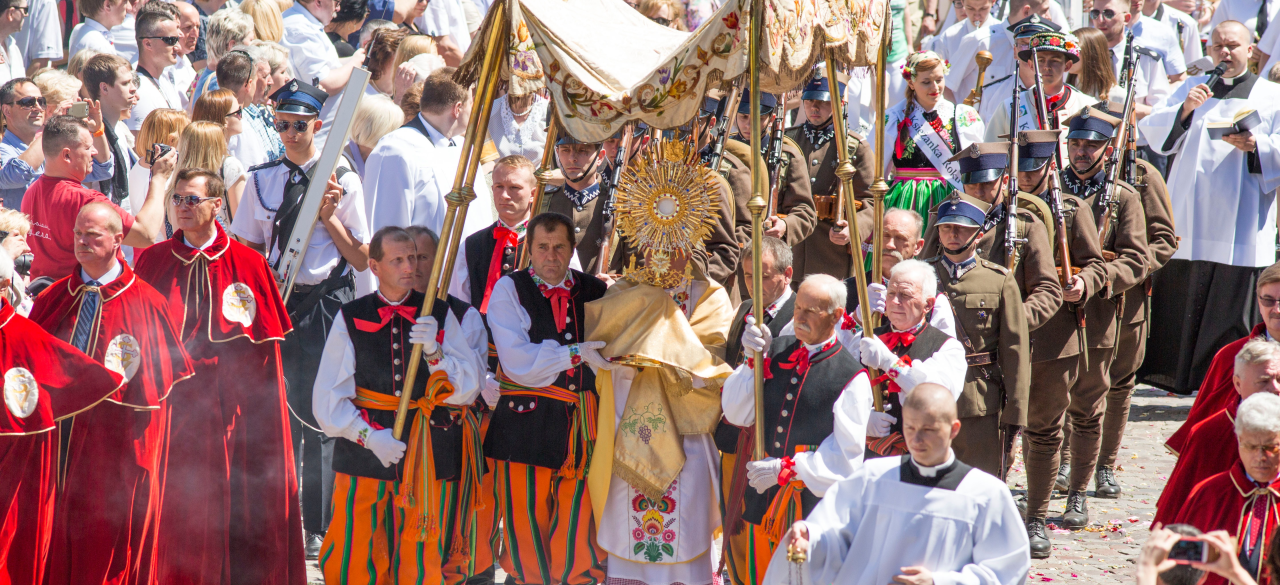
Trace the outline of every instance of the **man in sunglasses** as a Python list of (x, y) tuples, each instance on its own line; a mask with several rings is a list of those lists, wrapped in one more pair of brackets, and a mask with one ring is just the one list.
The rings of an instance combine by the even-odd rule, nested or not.
[[(55, 104), (50, 109), (40, 90), (30, 78), (21, 77), (0, 85), (0, 110), (3, 114), (5, 125), (4, 137), (0, 142), (0, 201), (7, 209), (22, 209), (22, 202), (27, 189), (44, 171), (45, 158), (42, 146), (42, 132), (49, 117), (64, 112), (71, 103)], [(90, 184), (109, 179), (113, 173), (112, 157), (105, 136), (93, 136), (93, 144), (96, 150), (91, 168), (84, 180)], [(90, 116), (84, 121), (100, 129), (102, 123), (100, 108), (90, 106)]]
[[(250, 169), (244, 194), (229, 231), (245, 244), (264, 253), (273, 266), (277, 266), (298, 221), (315, 221), (317, 225), (312, 235), (286, 307), (294, 327), (280, 345), (292, 412), (302, 421), (293, 425), (294, 452), (301, 467), (303, 522), (310, 545), (325, 533), (329, 504), (323, 497), (332, 488), (333, 439), (325, 439), (311, 410), (311, 395), (329, 328), (342, 305), (355, 299), (355, 272), (367, 270), (369, 230), (364, 213), (363, 191), (358, 174), (345, 172), (331, 176), (307, 176), (322, 154), (315, 144), (315, 134), (323, 124), (319, 114), (329, 96), (320, 89), (294, 79), (271, 96), (277, 105), (275, 126), (285, 145), (285, 157)], [(318, 219), (298, 216), (311, 181), (326, 181), (328, 185)]]
[(130, 117), (125, 120), (125, 125), (136, 137), (146, 117), (155, 109), (164, 108), (183, 110), (183, 105), (179, 90), (173, 86), (171, 78), (165, 74), (166, 69), (176, 64), (180, 55), (178, 45), (182, 37), (177, 20), (162, 11), (147, 10), (140, 13), (136, 21), (136, 36), (139, 53), (136, 69), (138, 76), (138, 103), (132, 108)]

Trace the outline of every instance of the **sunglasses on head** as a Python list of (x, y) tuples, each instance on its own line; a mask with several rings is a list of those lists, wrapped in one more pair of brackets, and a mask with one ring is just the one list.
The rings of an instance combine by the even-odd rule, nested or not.
[(206, 201), (217, 199), (216, 197), (202, 197), (194, 195), (185, 196), (176, 194), (171, 196), (171, 204), (176, 207), (184, 205), (191, 207), (196, 206)]
[(1101, 10), (1093, 9), (1088, 13), (1091, 20), (1097, 20), (1101, 17), (1108, 19), (1114, 19), (1117, 15), (1116, 11), (1109, 9)]
[(28, 96), (15, 101), (10, 105), (16, 105), (23, 108), (45, 108), (47, 104), (46, 99), (42, 97)]
[(155, 39), (162, 40), (166, 46), (172, 47), (176, 45), (180, 41), (180, 37), (176, 36), (152, 36), (150, 37), (141, 37), (141, 39)]
[(670, 19), (659, 17), (650, 17), (650, 20), (662, 26), (670, 26), (672, 21)]
[(301, 133), (307, 131), (312, 121), (306, 120), (296, 120), (291, 123), (285, 120), (275, 120), (274, 126), (278, 133), (286, 133), (291, 126), (297, 132)]

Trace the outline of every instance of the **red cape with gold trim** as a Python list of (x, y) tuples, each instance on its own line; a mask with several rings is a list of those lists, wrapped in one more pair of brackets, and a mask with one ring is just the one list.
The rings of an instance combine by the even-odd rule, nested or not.
[(108, 370), (69, 345), (54, 338), (30, 320), (17, 314), (7, 300), (0, 298), (0, 371), (4, 372), (3, 403), (0, 407), (0, 508), (0, 583), (41, 583), (52, 530), (57, 447), (54, 421), (86, 411), (122, 388), (123, 380), (119, 374)]
[[(1261, 549), (1265, 555), (1275, 528), (1280, 521), (1280, 480), (1273, 481), (1264, 494), (1254, 496), (1255, 484), (1250, 480), (1241, 463), (1237, 462), (1228, 470), (1210, 477), (1196, 486), (1174, 522), (1192, 525), (1204, 532), (1223, 530), (1234, 536), (1239, 536), (1245, 520), (1253, 504), (1253, 497), (1265, 497), (1269, 499), (1266, 510)], [(1226, 579), (1210, 573), (1203, 585), (1228, 585)], [(1268, 585), (1269, 579), (1259, 579), (1259, 575), (1253, 575), (1259, 585)], [(1265, 560), (1258, 565), (1265, 568)]]
[(1180, 454), (1187, 446), (1188, 436), (1195, 425), (1227, 407), (1238, 397), (1233, 385), (1234, 361), (1236, 355), (1250, 339), (1266, 335), (1265, 324), (1257, 324), (1248, 336), (1235, 341), (1225, 346), (1215, 354), (1186, 420), (1180, 428), (1166, 440), (1166, 447), (1176, 455)]
[[(103, 405), (63, 423), (70, 431), (63, 450), (66, 466), (59, 472), (59, 492), (46, 585), (66, 585), (94, 582), (129, 582), (131, 574), (151, 572), (152, 561), (143, 550), (152, 547), (160, 501), (158, 458), (166, 446), (163, 436), (161, 402), (167, 398), (176, 383), (194, 375), (194, 368), (170, 321), (164, 298), (122, 262), (120, 276), (99, 289), (100, 301), (90, 329), (87, 353), (96, 361), (124, 376), (128, 385), (108, 399), (112, 404)], [(45, 290), (35, 301), (30, 318), (59, 339), (72, 340), (86, 294), (90, 291), (78, 269)], [(195, 388), (189, 384), (178, 392)]]
[(171, 585), (222, 583), (236, 582), (275, 585), (303, 585), (306, 581), (303, 535), (279, 342), (292, 327), (263, 255), (230, 239), (218, 225), (212, 243), (201, 251), (187, 245), (182, 232), (139, 253), (134, 270), (165, 296), (181, 337), (196, 366), (197, 391), (176, 393), (170, 400), (169, 450), (162, 465), (164, 495), (156, 551), (156, 582)]
[(1239, 461), (1238, 446), (1234, 426), (1234, 417), (1239, 403), (1237, 399), (1224, 409), (1197, 424), (1187, 435), (1186, 447), (1178, 459), (1156, 505), (1154, 521), (1169, 525), (1182, 510), (1190, 493), (1200, 482), (1214, 475), (1228, 470)]

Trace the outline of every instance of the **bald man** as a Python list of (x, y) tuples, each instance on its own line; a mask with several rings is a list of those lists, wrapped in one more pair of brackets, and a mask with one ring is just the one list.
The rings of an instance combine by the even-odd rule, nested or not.
[(798, 566), (804, 583), (921, 583), (974, 581), (1005, 584), (1023, 583), (1030, 568), (1029, 544), (1018, 511), (1003, 481), (957, 460), (950, 445), (961, 429), (953, 394), (940, 384), (922, 383), (903, 402), (903, 428), (909, 455), (868, 460), (853, 476), (835, 485), (806, 519), (795, 523), (783, 538), (766, 575), (765, 585), (785, 583), (789, 577), (787, 552), (790, 545), (807, 554), (807, 561)]
[(60, 477), (49, 561), (49, 584), (124, 581), (130, 574), (150, 574), (152, 556), (143, 552), (153, 548), (162, 472), (160, 463), (167, 441), (161, 434), (165, 400), (173, 386), (193, 374), (193, 366), (171, 322), (165, 299), (117, 257), (124, 238), (123, 220), (111, 203), (97, 200), (82, 207), (73, 223), (73, 251), (79, 267), (38, 295), (30, 316), (33, 322), (123, 377), (126, 384), (98, 407), (61, 421), (61, 456), (65, 466)]

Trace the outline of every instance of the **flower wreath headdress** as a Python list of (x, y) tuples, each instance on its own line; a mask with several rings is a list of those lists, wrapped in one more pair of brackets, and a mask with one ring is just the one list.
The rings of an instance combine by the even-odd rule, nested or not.
[(909, 81), (915, 76), (917, 65), (922, 61), (933, 59), (942, 61), (942, 67), (944, 75), (949, 72), (951, 66), (948, 60), (944, 59), (941, 55), (933, 51), (920, 51), (911, 54), (907, 57), (906, 62), (902, 67), (902, 72), (903, 78)]

